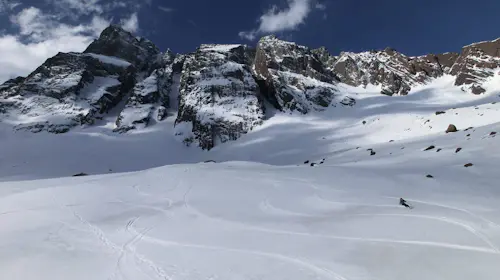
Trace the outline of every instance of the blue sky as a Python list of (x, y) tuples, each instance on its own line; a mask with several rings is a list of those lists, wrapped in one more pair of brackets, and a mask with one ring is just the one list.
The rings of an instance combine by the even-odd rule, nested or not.
[(474, 42), (494, 39), (500, 36), (498, 13), (500, 9), (500, 1), (496, 0), (399, 0), (214, 0), (0, 0), (0, 82), (18, 75), (26, 75), (46, 59), (60, 51), (81, 51), (110, 23), (122, 24), (126, 28), (140, 36), (150, 39), (163, 50), (169, 48), (176, 52), (190, 52), (203, 43), (245, 43), (253, 45), (258, 38), (267, 34), (275, 34), (285, 39), (312, 47), (326, 46), (333, 55), (343, 51), (359, 51), (384, 48), (389, 46), (409, 55), (416, 55), (460, 50), (461, 46)]

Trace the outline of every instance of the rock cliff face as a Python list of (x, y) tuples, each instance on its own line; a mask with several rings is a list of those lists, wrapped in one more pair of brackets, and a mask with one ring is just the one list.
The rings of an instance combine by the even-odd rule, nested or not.
[(210, 149), (216, 144), (236, 139), (256, 126), (262, 123), (264, 116), (264, 108), (262, 102), (259, 98), (259, 88), (252, 75), (250, 66), (252, 53), (245, 45), (202, 45), (197, 51), (187, 56), (184, 63), (180, 80), (179, 103), (178, 116), (176, 120), (176, 135), (187, 144), (196, 144), (205, 149)]
[(408, 57), (392, 49), (388, 48), (382, 51), (372, 51), (360, 53), (353, 53), (345, 52), (335, 59), (329, 59), (326, 63), (339, 78), (341, 82), (351, 85), (356, 86), (372, 84), (381, 86), (381, 93), (388, 95), (407, 95), (413, 86), (426, 83), (445, 74), (454, 62), (458, 55), (453, 53), (434, 55), (429, 55), (418, 57)]
[(263, 37), (254, 49), (244, 45), (202, 45), (195, 52), (187, 54), (162, 53), (152, 42), (135, 36), (117, 26), (111, 25), (82, 53), (60, 53), (49, 59), (28, 76), (9, 80), (0, 86), (0, 120), (13, 124), (14, 129), (38, 132), (64, 133), (76, 126), (90, 126), (102, 119), (114, 117), (115, 131), (121, 133), (146, 128), (171, 117), (175, 119), (175, 134), (181, 142), (209, 150), (218, 144), (237, 139), (265, 121), (266, 106), (272, 106), (283, 112), (304, 114), (338, 106), (355, 106), (356, 100), (342, 92), (340, 83), (356, 86), (378, 85), (384, 95), (406, 95), (413, 87), (427, 83), (445, 74), (456, 75), (456, 85), (475, 94), (484, 93), (487, 81), (499, 72), (500, 64), (500, 40), (479, 43), (464, 47), (461, 54), (451, 53), (410, 57), (391, 49), (358, 53), (343, 52), (338, 56), (331, 55), (326, 48), (312, 49), (270, 36)]
[(337, 81), (336, 77), (330, 70), (326, 69), (316, 54), (306, 47), (298, 45), (294, 43), (282, 41), (273, 36), (268, 36), (261, 39), (258, 44), (255, 58), (254, 67), (255, 73), (265, 97), (277, 108), (284, 111), (297, 111), (305, 114), (312, 110), (321, 110), (331, 105), (338, 91), (336, 85)]
[(99, 38), (89, 45), (83, 53), (92, 53), (106, 56), (117, 57), (129, 62), (134, 65), (138, 72), (145, 71), (150, 73), (150, 68), (158, 61), (160, 54), (159, 49), (149, 40), (142, 38), (137, 38), (130, 33), (115, 25), (111, 25), (102, 32)]
[(25, 79), (19, 79), (13, 82), (9, 82), (3, 90), (0, 89), (1, 102), (4, 113), (3, 119), (8, 119), (15, 124), (15, 128), (38, 132), (45, 130), (50, 132), (59, 133), (65, 132), (76, 125), (92, 124), (104, 114), (118, 104), (128, 90), (134, 86), (135, 81), (134, 68), (128, 62), (115, 58), (104, 57), (92, 54), (60, 53), (54, 57), (49, 59)]
[(500, 67), (500, 39), (489, 42), (481, 42), (464, 47), (458, 59), (451, 69), (450, 74), (455, 75), (456, 79), (455, 85), (461, 86), (464, 91), (469, 91), (475, 94), (481, 94), (485, 92), (484, 84), (487, 80), (497, 74)]
[(183, 61), (183, 56), (176, 57), (171, 51), (167, 51), (163, 56), (151, 73), (145, 74), (145, 78), (138, 82), (134, 87), (125, 107), (121, 112), (116, 122), (117, 127), (114, 131), (125, 132), (133, 129), (144, 128), (150, 125), (156, 121), (161, 121), (165, 119), (167, 115), (167, 111), (171, 106), (169, 97), (171, 94), (175, 75), (181, 73)]

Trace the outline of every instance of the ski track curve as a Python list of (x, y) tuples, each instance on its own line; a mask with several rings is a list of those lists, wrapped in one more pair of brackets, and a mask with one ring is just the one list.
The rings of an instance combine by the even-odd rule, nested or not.
[(160, 239), (145, 235), (143, 238), (144, 242), (148, 242), (168, 247), (173, 246), (200, 249), (209, 250), (230, 252), (235, 253), (248, 254), (265, 257), (271, 258), (279, 260), (301, 266), (329, 279), (340, 280), (346, 280), (348, 279), (339, 274), (312, 264), (303, 260), (287, 256), (281, 254), (265, 252), (249, 250), (241, 249), (229, 248), (216, 246), (195, 244), (189, 243), (182, 243), (173, 241), (169, 241)]
[(471, 233), (488, 245), (492, 249), (499, 253), (500, 251), (496, 245), (486, 236), (482, 234), (472, 226), (462, 222), (452, 219), (445, 217), (439, 217), (423, 215), (401, 214), (353, 214), (349, 216), (383, 216), (406, 217), (427, 219), (440, 221), (458, 226), (463, 228)]
[[(493, 227), (500, 229), (500, 225), (492, 221), (472, 212), (464, 208), (461, 208), (438, 203), (419, 200), (413, 199), (408, 199), (408, 201), (433, 206), (450, 209), (453, 210), (465, 213), (488, 224)], [(400, 198), (389, 196), (385, 196), (388, 198), (395, 198), (399, 199)]]
[[(124, 245), (120, 246), (109, 240), (101, 229), (91, 223), (71, 208), (64, 205), (59, 202), (54, 194), (52, 194), (52, 199), (62, 210), (66, 210), (70, 212), (77, 220), (88, 228), (89, 228), (90, 232), (101, 241), (101, 243), (110, 249), (118, 253), (118, 257), (117, 264), (119, 263), (121, 258), (123, 258), (125, 253), (124, 248), (129, 245), (136, 240), (141, 240), (145, 234), (141, 234), (134, 231), (134, 237), (126, 242)], [(161, 267), (157, 266), (154, 262), (150, 260), (146, 257), (142, 255), (138, 254), (134, 251), (134, 257), (138, 259), (139, 261), (147, 264), (156, 274), (158, 279), (168, 280), (172, 280), (170, 276), (167, 275)], [(126, 230), (131, 228), (133, 224), (138, 220), (131, 219), (125, 227)], [(116, 265), (115, 270), (111, 277), (116, 277)], [(150, 230), (152, 228), (147, 228), (146, 232)]]
[(328, 204), (338, 204), (352, 206), (368, 207), (385, 208), (400, 208), (400, 206), (399, 205), (385, 204), (371, 204), (361, 203), (349, 202), (335, 201), (327, 199), (316, 193), (314, 196), (314, 198), (324, 202)]
[(289, 216), (303, 217), (307, 217), (312, 218), (320, 216), (322, 217), (322, 215), (314, 215), (303, 213), (292, 211), (278, 207), (277, 207), (270, 203), (269, 199), (265, 199), (264, 201), (260, 203), (259, 208), (261, 211), (270, 215)]
[(394, 244), (399, 244), (434, 247), (458, 250), (479, 252), (500, 255), (499, 252), (491, 248), (471, 246), (449, 243), (426, 241), (402, 240), (397, 240), (378, 238), (368, 238), (354, 237), (330, 235), (308, 233), (282, 230), (270, 229), (234, 221), (230, 221), (210, 216), (205, 214), (193, 207), (186, 201), (186, 207), (195, 214), (216, 222), (227, 225), (236, 226), (241, 229), (256, 231), (274, 234), (291, 235), (305, 237), (324, 238), (326, 239), (343, 240), (355, 242), (368, 242)]

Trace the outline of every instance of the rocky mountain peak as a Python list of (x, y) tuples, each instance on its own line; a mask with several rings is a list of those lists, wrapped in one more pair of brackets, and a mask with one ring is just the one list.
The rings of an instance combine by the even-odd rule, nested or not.
[(177, 54), (168, 49), (162, 53), (151, 41), (138, 37), (116, 25), (111, 25), (82, 53), (60, 53), (48, 59), (30, 75), (10, 80), (0, 86), (0, 117), (8, 119), (16, 128), (37, 132), (63, 133), (75, 126), (93, 124), (97, 121), (109, 117), (113, 109), (114, 131), (122, 133), (151, 126), (175, 116), (174, 132), (179, 140), (189, 145), (195, 145), (208, 150), (221, 143), (237, 139), (265, 121), (269, 104), (285, 113), (308, 113), (338, 106), (351, 107), (356, 105), (356, 100), (342, 91), (339, 83), (355, 86), (377, 85), (383, 95), (406, 95), (413, 87), (427, 83), (445, 74), (456, 75), (456, 85), (475, 94), (484, 93), (486, 84), (500, 66), (500, 40), (477, 43), (464, 47), (461, 53), (430, 54), (421, 56), (409, 57), (392, 48), (355, 53), (343, 52), (334, 57), (325, 47), (313, 49), (295, 43), (282, 40), (273, 35), (262, 37), (255, 48), (240, 44), (202, 44), (193, 53)]
[(464, 47), (460, 55), (451, 69), (450, 74), (455, 75), (456, 79), (455, 85), (461, 86), (463, 91), (469, 91), (475, 94), (481, 94), (485, 92), (484, 84), (487, 80), (495, 75), (494, 69), (499, 68), (500, 66), (500, 38), (495, 40), (476, 43)]
[(134, 36), (129, 32), (116, 25), (109, 25), (101, 34), (98, 39), (94, 40), (84, 52), (85, 53), (92, 53), (121, 58), (133, 64), (140, 70), (144, 70), (149, 66), (148, 63), (156, 58), (160, 53), (158, 47), (148, 40), (143, 38), (138, 38)]
[(430, 82), (433, 79), (439, 77), (448, 72), (458, 56), (458, 54), (452, 53), (433, 55), (428, 55), (417, 57), (409, 57), (392, 48), (387, 47), (383, 50), (374, 50), (358, 53), (346, 52), (342, 52), (338, 58), (329, 60), (328, 65), (339, 78), (341, 82), (355, 86), (365, 86), (369, 84), (380, 85), (382, 94), (391, 95), (407, 95), (413, 86)]

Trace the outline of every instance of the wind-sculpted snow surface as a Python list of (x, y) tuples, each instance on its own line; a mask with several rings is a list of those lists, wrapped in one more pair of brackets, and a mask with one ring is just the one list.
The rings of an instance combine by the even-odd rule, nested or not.
[[(302, 115), (275, 111), (270, 119), (234, 141), (204, 151), (188, 148), (174, 138), (174, 131), (184, 130), (192, 134), (192, 122), (179, 122), (174, 126), (175, 118), (169, 117), (155, 127), (120, 134), (98, 125), (59, 135), (12, 132), (9, 124), (0, 122), (0, 171), (0, 278), (21, 280), (112, 279), (224, 279), (349, 280), (353, 279), (416, 280), (468, 279), (497, 280), (500, 273), (500, 191), (498, 187), (500, 155), (498, 140), (500, 111), (499, 80), (495, 76), (484, 84), (490, 94), (477, 96), (453, 86), (456, 77), (445, 75), (425, 85), (414, 87), (407, 96), (390, 97), (379, 93), (379, 87), (354, 87), (339, 85), (342, 90), (356, 97), (357, 111), (344, 105)], [(172, 87), (190, 88), (188, 81), (199, 83), (223, 81), (225, 66), (212, 65), (205, 77), (218, 78), (202, 80), (194, 68), (173, 78)], [(199, 54), (201, 63), (206, 56), (232, 56), (230, 46), (210, 46), (207, 54)], [(4, 89), (20, 87), (24, 79), (15, 79), (4, 85)], [(398, 204), (402, 197), (414, 208), (408, 209)], [(95, 77), (95, 86), (109, 82)], [(456, 128), (455, 132), (445, 133), (450, 124)]]
[[(179, 165), (133, 173), (93, 177), (0, 183), (0, 247), (2, 279), (30, 280), (145, 279), (323, 279), (328, 280), (363, 279), (408, 280), (469, 279), (496, 280), (500, 272), (500, 220), (498, 216), (500, 192), (493, 180), (484, 181), (478, 187), (479, 174), (442, 173), (439, 183), (427, 179), (402, 165), (377, 164), (362, 168), (323, 166), (318, 168), (300, 167), (277, 168), (265, 165), (233, 162), (224, 164)], [(412, 211), (398, 205), (400, 195), (415, 207)]]

